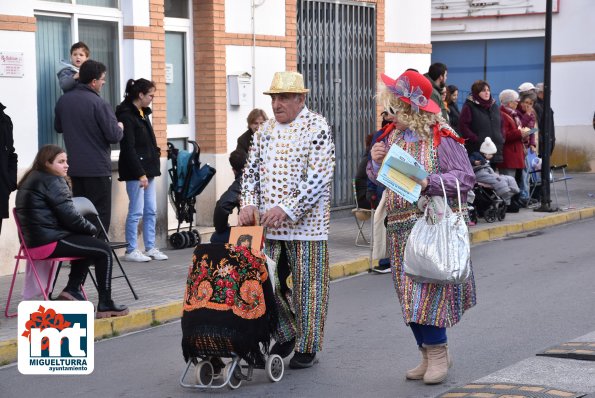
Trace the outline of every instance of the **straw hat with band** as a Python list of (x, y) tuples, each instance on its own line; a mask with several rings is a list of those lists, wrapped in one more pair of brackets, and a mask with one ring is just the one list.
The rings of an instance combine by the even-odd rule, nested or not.
[(307, 93), (311, 90), (305, 88), (304, 85), (303, 77), (300, 73), (296, 72), (291, 72), (286, 71), (282, 72), (277, 72), (275, 73), (269, 90), (262, 93), (268, 95), (274, 94), (289, 93), (293, 93), (300, 94)]

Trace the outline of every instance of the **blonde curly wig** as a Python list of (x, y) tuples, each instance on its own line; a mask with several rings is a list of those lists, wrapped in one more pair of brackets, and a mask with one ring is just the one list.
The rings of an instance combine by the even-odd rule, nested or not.
[(431, 128), (436, 122), (443, 126), (446, 122), (440, 114), (436, 114), (424, 111), (420, 109), (419, 112), (415, 112), (410, 105), (402, 101), (391, 91), (384, 85), (378, 96), (380, 102), (388, 113), (410, 129), (416, 132), (421, 139), (426, 140), (432, 136)]

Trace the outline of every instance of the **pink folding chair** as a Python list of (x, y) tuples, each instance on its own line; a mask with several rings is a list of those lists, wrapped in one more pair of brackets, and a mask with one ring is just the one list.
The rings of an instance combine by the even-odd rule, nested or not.
[[(47, 252), (45, 253), (41, 250), (37, 250), (37, 248), (28, 248), (26, 245), (22, 234), (21, 227), (15, 207), (13, 209), (13, 214), (17, 228), (18, 234), (20, 241), (20, 248), (18, 254), (15, 256), (16, 262), (10, 287), (5, 309), (4, 313), (7, 318), (16, 316), (18, 312), (9, 313), (9, 309), (15, 283), (16, 277), (18, 273), (20, 260), (27, 260), (30, 266), (40, 290), (43, 295), (45, 301), (49, 300), (48, 296), (51, 292), (51, 281), (58, 263), (65, 261), (72, 261), (81, 259), (81, 257), (47, 257)], [(46, 285), (44, 288), (38, 274), (35, 262), (40, 260), (49, 261), (51, 267), (48, 280), (46, 281)], [(86, 299), (86, 295), (83, 289), (83, 294)]]

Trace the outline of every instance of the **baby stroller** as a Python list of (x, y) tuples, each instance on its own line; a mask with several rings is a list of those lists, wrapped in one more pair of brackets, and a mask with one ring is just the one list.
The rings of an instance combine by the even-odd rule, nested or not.
[(506, 209), (507, 207), (505, 201), (500, 196), (496, 194), (495, 190), (489, 186), (481, 183), (476, 183), (473, 189), (475, 197), (473, 205), (476, 217), (483, 217), (487, 223), (494, 223), (496, 220), (500, 221), (504, 219), (506, 215)]
[[(171, 162), (171, 168), (168, 170), (171, 182), (169, 189), (169, 194), (172, 206), (174, 208), (178, 222), (177, 230), (169, 238), (170, 243), (173, 248), (178, 249), (195, 246), (201, 242), (200, 236), (197, 230), (192, 228), (194, 224), (194, 220), (196, 196), (200, 194), (208, 184), (216, 172), (214, 168), (207, 164), (201, 167), (200, 158), (200, 146), (194, 141), (188, 141), (193, 147), (192, 152), (176, 149), (172, 143), (168, 142), (168, 158)], [(182, 223), (188, 222), (188, 231), (180, 231)]]
[[(280, 381), (284, 373), (284, 362), (278, 354), (268, 355), (271, 337), (277, 325), (277, 312), (272, 285), (265, 258), (254, 255), (249, 247), (226, 244), (203, 244), (196, 247), (187, 279), (181, 324), (182, 330), (182, 352), (187, 365), (180, 378), (180, 385), (187, 388), (202, 389), (217, 389), (228, 386), (232, 389), (239, 388), (243, 380), (251, 381), (254, 369), (264, 369), (269, 380), (273, 382)], [(231, 358), (226, 363), (221, 358)]]

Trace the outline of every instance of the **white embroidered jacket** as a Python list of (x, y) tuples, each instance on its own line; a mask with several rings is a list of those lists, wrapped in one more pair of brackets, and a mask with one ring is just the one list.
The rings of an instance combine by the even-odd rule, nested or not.
[(316, 241), (328, 239), (328, 233), (330, 217), (330, 188), (333, 177), (335, 163), (333, 138), (329, 127), (324, 117), (311, 111), (304, 107), (295, 120), (287, 124), (278, 123), (273, 119), (268, 119), (253, 136), (253, 142), (242, 178), (242, 206), (255, 205), (261, 214), (278, 205), (285, 211), (289, 218), (277, 228), (267, 228), (266, 238), (278, 240), (295, 240)]

